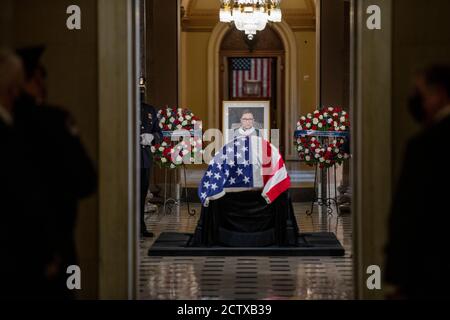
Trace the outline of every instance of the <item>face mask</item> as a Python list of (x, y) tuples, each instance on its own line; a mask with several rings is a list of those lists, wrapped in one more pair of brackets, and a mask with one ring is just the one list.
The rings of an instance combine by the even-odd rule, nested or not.
[(416, 121), (422, 124), (425, 120), (425, 116), (426, 117), (423, 105), (423, 99), (420, 93), (416, 91), (409, 99), (408, 108), (411, 115), (414, 119)]

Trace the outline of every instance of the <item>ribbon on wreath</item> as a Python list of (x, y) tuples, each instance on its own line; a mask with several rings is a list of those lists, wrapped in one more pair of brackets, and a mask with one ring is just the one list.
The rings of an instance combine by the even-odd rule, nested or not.
[(327, 131), (307, 130), (296, 130), (295, 132), (295, 136), (296, 138), (306, 136), (326, 137), (341, 137), (346, 138), (350, 135), (348, 131), (340, 131), (342, 132), (334, 131)]

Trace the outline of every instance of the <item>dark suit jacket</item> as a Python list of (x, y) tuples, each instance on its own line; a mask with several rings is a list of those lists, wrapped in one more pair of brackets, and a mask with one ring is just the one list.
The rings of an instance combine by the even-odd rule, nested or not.
[[(1, 151), (0, 162), (0, 212), (1, 216), (0, 231), (0, 247), (3, 256), (11, 258), (12, 252), (12, 248), (7, 244), (11, 244), (10, 239), (13, 235), (11, 231), (13, 222), (16, 218), (15, 209), (15, 202), (18, 200), (16, 190), (17, 192), (17, 186), (14, 182), (16, 168), (13, 167), (15, 160), (13, 156), (13, 133), (11, 128), (0, 118), (0, 147)], [(6, 266), (0, 263), (0, 268), (5, 267)]]
[(389, 238), (386, 250), (387, 256), (385, 272), (386, 281), (399, 287), (407, 297), (412, 298), (450, 297), (449, 287), (450, 283), (450, 234), (448, 230), (450, 223), (450, 189), (449, 185), (450, 177), (450, 170), (448, 166), (448, 154), (450, 131), (450, 116), (423, 132), (410, 141), (407, 147), (401, 175), (393, 201), (392, 210), (389, 223)]
[(49, 254), (59, 254), (63, 259), (65, 265), (76, 264), (74, 233), (77, 210), (79, 200), (92, 194), (96, 190), (97, 182), (97, 176), (93, 164), (87, 154), (79, 138), (73, 131), (73, 120), (69, 113), (60, 108), (51, 106), (36, 106), (32, 98), (24, 95), (17, 103), (15, 110), (15, 125), (24, 160), (22, 169), (29, 177), (22, 182), (22, 198), (28, 197), (28, 201), (33, 204), (33, 209), (36, 215), (46, 222), (45, 226), (46, 230), (42, 233), (47, 239), (47, 249)]
[[(141, 134), (154, 134), (154, 139), (152, 144), (156, 144), (162, 142), (162, 132), (159, 126), (159, 122), (157, 117), (157, 113), (154, 107), (144, 103), (141, 106), (141, 118), (140, 122)], [(152, 155), (150, 146), (141, 146), (141, 167), (146, 169), (151, 168), (152, 164)]]
[(22, 169), (23, 155), (13, 128), (8, 126), (0, 119), (0, 238), (0, 272), (3, 276), (0, 293), (0, 298), (14, 299), (27, 297), (36, 298), (41, 296), (41, 290), (45, 282), (44, 271), (48, 258), (46, 247), (46, 236), (43, 232), (43, 221), (32, 209), (33, 204), (29, 196), (29, 189), (22, 191), (22, 186), (26, 180), (30, 178)]

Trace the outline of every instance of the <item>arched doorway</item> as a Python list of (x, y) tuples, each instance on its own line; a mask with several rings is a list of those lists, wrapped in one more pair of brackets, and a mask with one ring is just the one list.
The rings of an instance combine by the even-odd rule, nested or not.
[[(285, 90), (284, 72), (285, 60), (285, 49), (282, 40), (274, 29), (268, 27), (263, 31), (257, 34), (252, 41), (248, 40), (245, 34), (233, 27), (226, 34), (221, 43), (219, 55), (220, 72), (219, 75), (219, 101), (270, 101), (270, 129), (274, 130), (278, 129), (280, 133), (279, 140), (280, 150), (284, 157), (286, 143), (284, 135), (281, 133), (285, 131), (285, 122), (284, 115), (285, 103), (283, 93)], [(248, 93), (244, 90), (245, 84), (253, 81), (257, 86), (255, 93)], [(220, 122), (222, 124), (223, 109), (221, 103), (219, 112)]]
[[(284, 71), (282, 75), (284, 83), (284, 88), (281, 92), (280, 96), (284, 103), (284, 113), (282, 116), (284, 119), (284, 130), (280, 132), (280, 139), (289, 142), (292, 138), (293, 130), (295, 129), (297, 120), (302, 108), (300, 104), (297, 79), (298, 75), (297, 70), (297, 46), (294, 34), (289, 25), (285, 21), (271, 25), (271, 28), (282, 42), (284, 50)], [(211, 34), (208, 46), (207, 59), (207, 75), (208, 115), (207, 124), (208, 128), (221, 128), (221, 110), (222, 102), (220, 94), (221, 90), (220, 78), (221, 70), (221, 62), (220, 57), (222, 44), (230, 29), (229, 25), (224, 23), (218, 23), (213, 30)], [(284, 153), (286, 160), (297, 160), (298, 157), (292, 143), (286, 143)]]

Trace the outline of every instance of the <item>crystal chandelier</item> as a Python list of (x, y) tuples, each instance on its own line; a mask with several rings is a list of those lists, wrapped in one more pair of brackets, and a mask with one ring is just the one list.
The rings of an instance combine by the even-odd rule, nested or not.
[(268, 22), (281, 22), (282, 16), (280, 5), (281, 0), (221, 0), (220, 17), (221, 22), (229, 23), (233, 22), (238, 30), (244, 31), (250, 40), (252, 40), (258, 31), (264, 30)]

